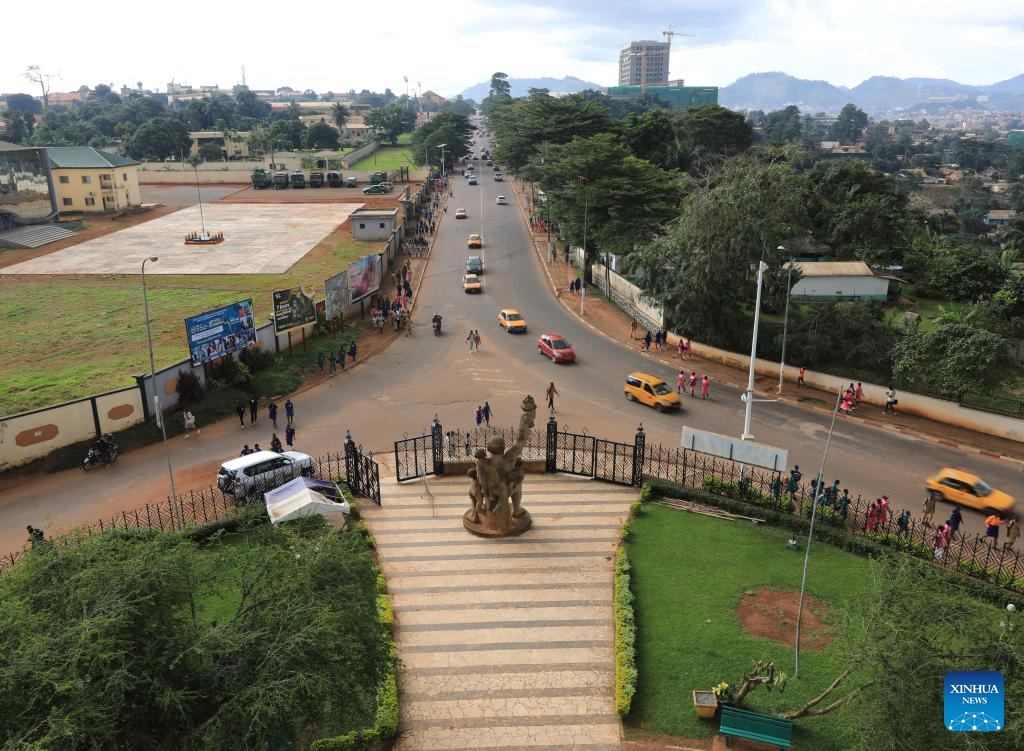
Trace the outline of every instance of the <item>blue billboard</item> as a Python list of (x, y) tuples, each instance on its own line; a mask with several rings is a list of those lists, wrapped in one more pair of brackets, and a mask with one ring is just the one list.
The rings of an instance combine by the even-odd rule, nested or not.
[(253, 313), (253, 302), (250, 298), (188, 318), (185, 323), (192, 363), (196, 365), (212, 361), (248, 346), (256, 341), (255, 319)]

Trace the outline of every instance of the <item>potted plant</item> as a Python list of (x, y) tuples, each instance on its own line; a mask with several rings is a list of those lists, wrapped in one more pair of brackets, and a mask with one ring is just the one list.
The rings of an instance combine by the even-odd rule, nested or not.
[(704, 691), (694, 690), (692, 693), (694, 706), (697, 716), (701, 718), (710, 719), (714, 717), (718, 708), (718, 698), (714, 690)]

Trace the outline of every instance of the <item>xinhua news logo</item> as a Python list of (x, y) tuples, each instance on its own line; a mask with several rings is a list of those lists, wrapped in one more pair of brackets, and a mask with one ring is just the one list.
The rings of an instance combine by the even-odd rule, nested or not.
[(945, 677), (944, 723), (947, 730), (962, 732), (993, 732), (1001, 730), (1004, 724), (1004, 678), (998, 671), (955, 671), (948, 673)]

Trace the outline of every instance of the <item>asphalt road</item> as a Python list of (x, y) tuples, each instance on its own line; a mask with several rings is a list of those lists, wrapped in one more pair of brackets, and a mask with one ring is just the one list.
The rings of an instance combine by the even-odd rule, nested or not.
[[(743, 405), (735, 388), (713, 385), (710, 401), (685, 397), (682, 413), (663, 414), (623, 399), (623, 375), (637, 369), (652, 372), (674, 385), (677, 371), (635, 350), (628, 349), (568, 313), (552, 292), (527, 230), (524, 213), (507, 182), (495, 183), (492, 169), (479, 162), (475, 187), (457, 175), (416, 302), (414, 335), (400, 338), (382, 353), (292, 397), (297, 409), (297, 449), (316, 455), (340, 450), (347, 429), (364, 448), (390, 454), (394, 439), (425, 432), (435, 414), (446, 428), (470, 428), (477, 405), (489, 401), (496, 425), (515, 426), (524, 393), (531, 393), (543, 407), (544, 390), (552, 380), (558, 388), (557, 417), (561, 426), (628, 442), (642, 422), (649, 444), (679, 445), (683, 425), (738, 436), (743, 425)], [(169, 496), (167, 461), (162, 444), (123, 455), (114, 466), (84, 474), (79, 469), (44, 477), (14, 477), (0, 489), (0, 552), (21, 548), (26, 524), (41, 526), (51, 534)], [(923, 495), (923, 479), (942, 465), (973, 469), (994, 485), (1016, 496), (1020, 480), (1014, 465), (866, 425), (839, 416), (830, 444), (823, 477), (870, 499), (888, 493), (896, 510), (906, 505), (917, 515)], [(789, 449), (791, 463), (799, 463), (808, 482), (818, 471), (830, 425), (829, 415), (789, 403), (755, 403), (751, 428), (758, 441)], [(211, 486), (220, 462), (237, 454), (242, 443), (271, 442), (265, 418), (254, 428), (241, 429), (233, 420), (203, 426), (202, 436), (170, 441), (177, 490)], [(555, 365), (537, 353), (536, 337), (549, 330), (566, 336), (578, 354), (577, 364)], [(461, 282), (467, 255), (482, 254), (485, 266), (483, 294), (465, 295)], [(497, 325), (497, 312), (504, 307), (519, 308), (530, 329), (526, 335), (508, 335)], [(470, 354), (466, 340), (470, 328), (481, 331), (481, 351)], [(472, 231), (483, 234), (482, 251), (468, 251), (465, 240)], [(443, 336), (432, 336), (429, 320), (436, 311), (444, 317)], [(964, 521), (967, 530), (981, 531), (980, 514), (968, 511)], [(456, 207), (468, 209), (465, 221), (453, 218)], [(944, 519), (950, 507), (940, 503), (935, 519)], [(509, 197), (509, 205), (497, 206), (494, 199), (501, 193)]]

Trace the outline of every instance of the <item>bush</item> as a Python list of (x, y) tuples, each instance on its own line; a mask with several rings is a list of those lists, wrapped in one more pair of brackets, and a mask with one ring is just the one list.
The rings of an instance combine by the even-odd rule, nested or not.
[(630, 567), (627, 554), (624, 548), (620, 546), (616, 551), (614, 595), (615, 641), (615, 703), (616, 711), (620, 718), (626, 717), (630, 711), (637, 684), (636, 651), (636, 631), (633, 604), (634, 598), (630, 588)]
[(204, 390), (199, 378), (190, 370), (179, 370), (176, 386), (176, 391), (181, 405), (186, 406), (200, 402), (204, 395)]
[(275, 358), (273, 353), (258, 347), (248, 347), (240, 351), (239, 361), (248, 367), (251, 373), (256, 374), (273, 366), (275, 362)]

